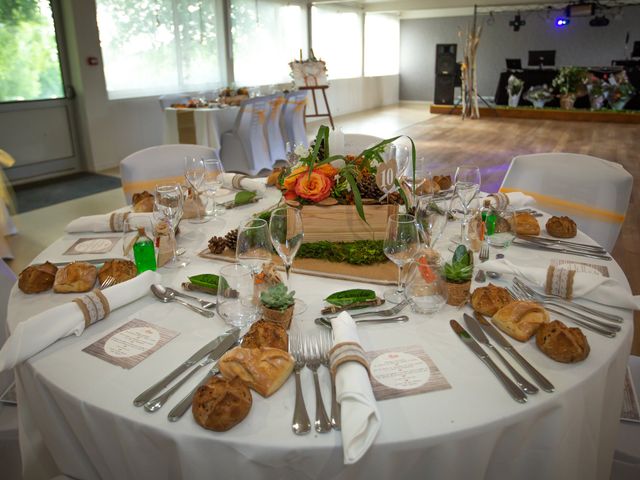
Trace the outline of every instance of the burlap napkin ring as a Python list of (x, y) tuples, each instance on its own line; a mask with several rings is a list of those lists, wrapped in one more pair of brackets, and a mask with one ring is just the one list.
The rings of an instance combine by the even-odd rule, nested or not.
[(85, 323), (85, 328), (107, 317), (110, 312), (110, 307), (107, 299), (100, 290), (94, 288), (94, 290), (84, 295), (73, 300), (73, 302), (77, 304), (83, 314)]
[(243, 188), (241, 185), (242, 180), (249, 177), (246, 175), (240, 174), (236, 174), (232, 179), (231, 183), (233, 188), (237, 190), (242, 190)]
[(494, 204), (496, 210), (501, 211), (505, 210), (510, 203), (509, 198), (505, 193), (497, 192), (488, 196), (493, 198)]
[(131, 212), (115, 212), (110, 215), (109, 222), (109, 227), (112, 232), (122, 232), (124, 227), (124, 222)]
[(369, 364), (364, 351), (360, 344), (353, 342), (343, 342), (338, 344), (337, 344), (330, 350), (329, 355), (330, 370), (332, 375), (335, 376), (339, 366), (346, 362), (354, 361), (360, 364), (366, 368), (369, 374)]
[(565, 268), (557, 268), (554, 266), (548, 266), (545, 288), (545, 293), (549, 295), (555, 295), (569, 300), (572, 299), (573, 293), (573, 285), (576, 271)]

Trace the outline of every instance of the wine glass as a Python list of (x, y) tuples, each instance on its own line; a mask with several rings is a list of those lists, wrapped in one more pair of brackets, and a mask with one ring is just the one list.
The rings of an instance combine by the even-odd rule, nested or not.
[[(417, 203), (418, 193), (427, 180), (431, 181), (432, 176), (428, 168), (426, 161), (424, 157), (417, 157), (414, 169), (413, 162), (409, 161), (406, 172), (405, 181), (410, 188), (412, 195), (413, 206), (417, 208)], [(432, 191), (427, 193), (433, 193)]]
[(390, 158), (395, 159), (397, 168), (397, 177), (401, 177), (407, 173), (408, 169), (412, 167), (412, 156), (411, 149), (405, 145), (401, 145), (391, 144), (389, 154)]
[(405, 298), (405, 286), (403, 280), (403, 270), (404, 266), (413, 261), (419, 251), (420, 245), (415, 217), (409, 214), (393, 214), (388, 217), (386, 235), (383, 246), (384, 253), (389, 259), (398, 266), (398, 281), (397, 288), (385, 291), (384, 296), (386, 300), (392, 303), (401, 303)]
[(443, 197), (422, 196), (419, 199), (415, 215), (422, 241), (428, 249), (434, 249), (436, 243), (441, 236), (447, 224), (449, 212), (449, 202)]
[(210, 219), (205, 218), (203, 214), (203, 206), (200, 197), (200, 189), (202, 186), (205, 176), (205, 167), (203, 158), (189, 157), (185, 157), (185, 177), (189, 186), (190, 186), (193, 194), (193, 199), (196, 209), (196, 217), (189, 220), (189, 222), (198, 224), (207, 222)]
[(177, 182), (168, 184), (156, 185), (155, 192), (155, 203), (154, 208), (158, 218), (167, 222), (169, 226), (168, 231), (169, 240), (171, 248), (171, 259), (162, 266), (169, 268), (177, 268), (186, 266), (190, 261), (184, 255), (178, 258), (176, 250), (176, 244), (175, 229), (182, 215), (184, 198), (181, 186)]
[(225, 208), (220, 209), (217, 205), (215, 198), (217, 191), (223, 185), (224, 167), (220, 159), (204, 159), (204, 186), (208, 196), (210, 196), (212, 201), (212, 206), (210, 211), (209, 209), (206, 213), (212, 216), (219, 216), (225, 213)]
[(266, 220), (252, 218), (242, 223), (238, 229), (238, 235), (236, 243), (236, 258), (239, 263), (248, 267), (254, 275), (260, 273), (264, 264), (271, 261), (271, 242), (269, 236), (269, 229)]
[[(304, 234), (301, 211), (292, 207), (281, 207), (276, 209), (271, 213), (269, 225), (269, 230), (272, 244), (284, 264), (287, 281), (290, 284), (290, 272), (293, 261), (302, 242)], [(295, 312), (299, 314), (306, 310), (306, 305), (302, 300), (296, 299)], [(290, 285), (288, 289), (292, 290)]]
[(468, 214), (469, 206), (479, 190), (481, 182), (481, 178), (480, 169), (476, 166), (470, 165), (468, 166), (459, 166), (456, 171), (454, 179), (454, 195), (460, 199), (463, 212), (463, 218), (461, 224), (461, 228), (460, 243), (467, 244), (465, 232), (468, 221)]

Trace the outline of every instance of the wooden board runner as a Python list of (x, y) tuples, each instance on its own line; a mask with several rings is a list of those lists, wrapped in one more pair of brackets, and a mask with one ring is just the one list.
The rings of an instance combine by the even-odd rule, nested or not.
[[(395, 285), (397, 281), (398, 270), (396, 265), (389, 261), (382, 263), (367, 265), (354, 265), (338, 262), (332, 262), (318, 259), (296, 258), (291, 272), (302, 274), (350, 281), (363, 282), (380, 285)], [(228, 250), (222, 254), (213, 254), (207, 248), (198, 254), (200, 257), (214, 260), (229, 262), (236, 262), (235, 254)], [(273, 260), (279, 270), (284, 270), (282, 262), (278, 256), (274, 255)]]

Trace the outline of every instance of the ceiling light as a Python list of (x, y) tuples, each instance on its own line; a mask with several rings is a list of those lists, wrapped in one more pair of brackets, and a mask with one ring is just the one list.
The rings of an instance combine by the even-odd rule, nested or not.
[(596, 16), (592, 19), (590, 20), (589, 25), (593, 27), (603, 27), (608, 26), (610, 22), (608, 18), (604, 15), (599, 15), (601, 16)]
[(566, 17), (556, 17), (554, 25), (558, 28), (563, 28), (570, 24), (570, 19)]

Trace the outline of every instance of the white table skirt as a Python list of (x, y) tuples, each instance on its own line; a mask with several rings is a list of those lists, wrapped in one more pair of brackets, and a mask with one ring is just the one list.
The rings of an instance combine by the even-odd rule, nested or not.
[[(379, 402), (383, 426), (371, 449), (355, 466), (343, 467), (340, 432), (295, 437), (290, 426), (294, 403), (294, 382), (292, 378), (268, 400), (254, 393), (252, 411), (243, 422), (226, 433), (215, 433), (198, 427), (189, 412), (177, 423), (168, 423), (166, 413), (199, 379), (192, 380), (159, 412), (151, 414), (133, 406), (132, 399), (226, 327), (219, 318), (205, 319), (175, 304), (161, 304), (149, 296), (112, 313), (108, 319), (91, 327), (81, 337), (64, 339), (17, 368), (21, 438), (26, 478), (49, 478), (59, 472), (76, 478), (93, 479), (317, 478), (542, 479), (608, 479), (617, 431), (625, 367), (632, 339), (632, 314), (621, 310), (626, 324), (614, 340), (584, 330), (591, 346), (590, 356), (582, 363), (565, 365), (553, 361), (539, 351), (533, 341), (516, 345), (519, 351), (556, 385), (556, 392), (531, 395), (524, 406), (513, 401), (482, 363), (455, 337), (448, 324), (449, 318), (461, 319), (463, 312), (448, 306), (433, 317), (410, 315), (410, 323), (361, 327), (359, 331), (364, 348), (371, 350), (394, 346), (421, 345), (451, 384), (451, 389)], [(81, 352), (85, 347), (132, 318), (138, 318), (178, 331), (180, 335), (133, 369), (124, 370)], [(328, 292), (355, 287), (355, 283), (293, 274), (293, 287), (309, 306), (305, 313), (294, 320), (310, 331), (319, 328), (313, 322)], [(229, 211), (224, 221), (184, 226), (181, 242), (192, 250), (203, 249), (212, 234), (222, 234), (252, 212), (261, 210), (277, 195), (271, 190), (264, 202)], [(69, 300), (68, 296), (49, 294), (27, 296), (14, 288), (9, 304), (9, 326), (50, 306)], [(164, 284), (178, 287), (187, 275), (218, 272), (221, 263), (195, 258), (185, 270), (161, 270)], [(554, 255), (511, 247), (505, 252), (508, 259), (522, 264), (547, 262)], [(77, 237), (65, 236), (44, 251), (37, 260), (55, 260)], [(303, 387), (310, 416), (315, 415), (311, 371), (303, 371)], [(616, 262), (601, 262), (609, 267), (610, 274), (629, 287)], [(328, 374), (320, 369), (325, 401), (329, 399)], [(380, 295), (384, 287), (372, 286)], [(440, 240), (440, 247), (448, 245), (447, 239)]]
[[(239, 107), (232, 106), (223, 108), (207, 108), (187, 109), (194, 112), (194, 117), (196, 144), (207, 146), (219, 151), (221, 147), (221, 138), (222, 134), (233, 129), (236, 117), (239, 111)], [(164, 134), (163, 138), (164, 144), (176, 144), (180, 143), (178, 128), (177, 112), (181, 109), (169, 108), (164, 109)]]

